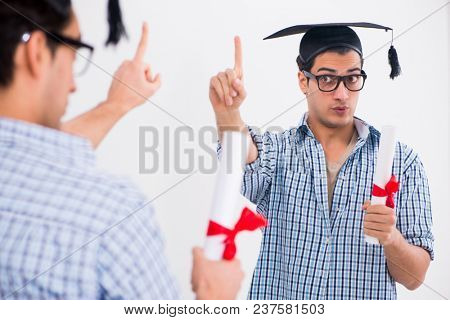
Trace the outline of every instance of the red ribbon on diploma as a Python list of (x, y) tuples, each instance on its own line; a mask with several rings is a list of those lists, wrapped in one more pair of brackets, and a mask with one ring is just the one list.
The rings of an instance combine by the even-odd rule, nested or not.
[(226, 239), (224, 240), (225, 248), (223, 255), (224, 260), (232, 260), (236, 253), (236, 249), (235, 238), (238, 233), (242, 231), (252, 231), (258, 228), (263, 227), (267, 225), (267, 220), (260, 215), (255, 213), (251, 210), (249, 208), (245, 207), (242, 211), (239, 221), (236, 224), (233, 230), (224, 227), (213, 221), (210, 221), (207, 232), (207, 236), (222, 235), (226, 235)]
[(372, 195), (378, 197), (387, 197), (386, 202), (386, 206), (393, 208), (395, 207), (394, 200), (393, 198), (395, 193), (399, 190), (399, 184), (394, 175), (392, 175), (390, 179), (384, 188), (384, 189), (374, 184), (373, 187)]

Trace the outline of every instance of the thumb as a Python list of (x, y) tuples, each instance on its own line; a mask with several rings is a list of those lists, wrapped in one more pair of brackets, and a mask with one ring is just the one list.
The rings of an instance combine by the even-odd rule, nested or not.
[(200, 262), (200, 261), (205, 259), (204, 254), (204, 252), (202, 248), (198, 247), (194, 247), (192, 251), (193, 255), (194, 262)]
[(366, 200), (363, 205), (362, 207), (364, 211), (365, 210), (371, 205), (371, 201), (370, 200)]
[(232, 82), (232, 86), (234, 90), (238, 93), (238, 98), (242, 100), (244, 100), (246, 97), (246, 92), (243, 83), (241, 79), (237, 78)]
[(148, 64), (146, 64), (144, 69), (144, 73), (147, 81), (152, 82), (152, 75), (151, 66)]
[(155, 92), (160, 88), (161, 84), (161, 78), (160, 74), (156, 74), (156, 76), (152, 79), (147, 77), (147, 79), (149, 82), (151, 87), (154, 91)]

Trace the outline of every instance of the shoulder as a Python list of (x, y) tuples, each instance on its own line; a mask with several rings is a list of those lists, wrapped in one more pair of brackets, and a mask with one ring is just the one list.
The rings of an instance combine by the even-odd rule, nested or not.
[(249, 131), (251, 136), (256, 144), (260, 143), (264, 145), (268, 145), (272, 146), (276, 150), (282, 150), (290, 147), (294, 145), (298, 142), (298, 133), (299, 127), (295, 127), (285, 130), (268, 130), (262, 133), (260, 129), (255, 127), (249, 127)]
[(82, 169), (83, 170), (74, 168), (67, 171), (65, 175), (59, 177), (59, 189), (56, 193), (58, 197), (65, 200), (63, 212), (65, 223), (69, 223), (75, 228), (95, 233), (99, 233), (112, 226), (129, 217), (139, 210), (148, 215), (153, 216), (153, 208), (147, 198), (132, 181), (127, 178), (113, 175), (94, 168)]
[(130, 211), (135, 210), (149, 202), (147, 198), (144, 194), (132, 180), (124, 176), (118, 176), (96, 169), (94, 169), (85, 171), (82, 184), (91, 191), (87, 197), (90, 198), (101, 198), (104, 202), (105, 206), (108, 206), (113, 217), (121, 217), (125, 214), (130, 213)]
[[(409, 170), (413, 167), (417, 165), (421, 165), (420, 159), (418, 153), (409, 145), (401, 141), (396, 141), (395, 148), (393, 163), (393, 169), (396, 174), (403, 175)], [(374, 150), (378, 155), (378, 150), (380, 142), (381, 137), (381, 133), (377, 129), (372, 126), (369, 127), (370, 133), (368, 139), (368, 143)]]

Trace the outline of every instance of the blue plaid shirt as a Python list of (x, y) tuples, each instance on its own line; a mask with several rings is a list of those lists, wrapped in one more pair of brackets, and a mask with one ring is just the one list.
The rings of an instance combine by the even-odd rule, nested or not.
[[(259, 154), (256, 161), (246, 166), (243, 182), (243, 193), (248, 199), (257, 204), (257, 211), (265, 216), (269, 222), (268, 227), (263, 230), (263, 239), (249, 294), (249, 299), (396, 299), (396, 283), (389, 274), (382, 245), (369, 245), (364, 241), (362, 204), (370, 198), (380, 135), (378, 131), (355, 117), (355, 126), (359, 135), (356, 146), (342, 167), (338, 175), (334, 191), (331, 210), (328, 205), (326, 160), (323, 149), (307, 125), (305, 113), (299, 127), (277, 134), (267, 132), (262, 135), (250, 128), (251, 135), (257, 146)], [(404, 144), (397, 143), (393, 167), (393, 171), (400, 183), (400, 191), (395, 195), (397, 227), (409, 243), (425, 248), (433, 260), (433, 236), (431, 232), (432, 218), (428, 183), (423, 166), (416, 153)]]
[(105, 174), (96, 169), (93, 149), (87, 140), (58, 131), (36, 125), (0, 117), (0, 298), (5, 299), (172, 299), (178, 297), (177, 288), (167, 268), (160, 231), (155, 221), (154, 212), (143, 194), (127, 181)]

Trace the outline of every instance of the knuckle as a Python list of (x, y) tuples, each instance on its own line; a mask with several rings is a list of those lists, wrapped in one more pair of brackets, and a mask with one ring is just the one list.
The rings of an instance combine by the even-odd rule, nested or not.
[(391, 214), (389, 217), (389, 221), (392, 225), (393, 224), (396, 222), (396, 218), (395, 215)]

